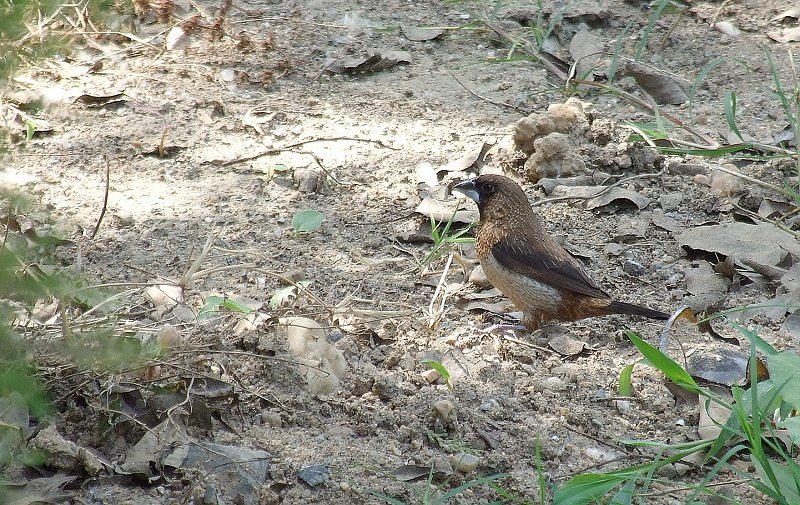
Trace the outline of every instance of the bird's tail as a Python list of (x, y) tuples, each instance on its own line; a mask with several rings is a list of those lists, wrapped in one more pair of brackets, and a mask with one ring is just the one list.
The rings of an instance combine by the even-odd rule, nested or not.
[(633, 304), (617, 301), (613, 301), (608, 307), (610, 313), (636, 315), (652, 319), (663, 320), (669, 319), (670, 315), (666, 313)]

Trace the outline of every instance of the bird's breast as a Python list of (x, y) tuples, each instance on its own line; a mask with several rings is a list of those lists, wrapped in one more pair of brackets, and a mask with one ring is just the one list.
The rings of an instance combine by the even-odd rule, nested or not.
[(490, 252), (482, 262), (483, 267), (488, 280), (517, 306), (519, 310), (528, 311), (558, 313), (562, 299), (561, 293), (554, 287), (503, 267)]

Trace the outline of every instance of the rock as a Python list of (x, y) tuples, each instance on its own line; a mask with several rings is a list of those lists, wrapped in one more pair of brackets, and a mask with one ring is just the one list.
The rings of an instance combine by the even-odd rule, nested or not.
[(330, 469), (328, 465), (320, 464), (303, 466), (298, 473), (298, 477), (300, 479), (311, 487), (315, 487), (327, 481), (330, 476)]
[(473, 284), (479, 287), (485, 287), (490, 285), (489, 281), (482, 266), (478, 264), (472, 271), (469, 276), (468, 281)]
[(421, 376), (430, 384), (435, 382), (441, 377), (440, 373), (433, 369), (428, 369), (421, 373)]
[(461, 452), (463, 453), (458, 453), (451, 456), (450, 461), (456, 471), (463, 473), (468, 473), (474, 471), (480, 463), (480, 459), (474, 455)]
[(432, 405), (432, 409), (435, 415), (444, 421), (448, 421), (451, 417), (455, 415), (455, 405), (449, 400), (438, 400)]

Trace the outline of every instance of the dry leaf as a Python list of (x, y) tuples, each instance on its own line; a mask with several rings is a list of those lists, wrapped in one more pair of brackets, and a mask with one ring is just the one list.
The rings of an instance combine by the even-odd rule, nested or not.
[(441, 28), (431, 27), (418, 27), (401, 24), (400, 27), (403, 34), (408, 40), (417, 42), (420, 41), (428, 41), (437, 38), (443, 34), (445, 30)]
[(575, 70), (575, 77), (582, 80), (594, 81), (593, 70), (604, 51), (604, 44), (601, 38), (584, 29), (575, 34), (570, 43), (569, 48), (569, 52), (574, 62)]
[(733, 222), (725, 224), (708, 226), (701, 226), (688, 230), (677, 237), (679, 244), (686, 249), (692, 249), (734, 257), (738, 261), (749, 259), (762, 264), (773, 266), (779, 264), (788, 253), (800, 257), (800, 246), (795, 237), (771, 224), (763, 223), (754, 225), (738, 222)]
[(800, 41), (800, 26), (796, 27), (785, 29), (779, 31), (775, 31), (767, 32), (768, 37), (778, 42), (784, 43)]
[(626, 66), (626, 73), (634, 78), (639, 86), (643, 88), (659, 104), (680, 104), (688, 101), (688, 96), (687, 91), (691, 88), (691, 84), (685, 79), (668, 73), (659, 69), (634, 62), (629, 62)]

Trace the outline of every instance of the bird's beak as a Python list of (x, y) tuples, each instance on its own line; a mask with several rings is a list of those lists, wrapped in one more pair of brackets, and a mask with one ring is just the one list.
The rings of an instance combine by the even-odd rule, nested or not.
[(471, 199), (477, 203), (480, 198), (479, 193), (477, 189), (474, 184), (474, 179), (471, 179), (457, 184), (452, 188), (451, 193), (455, 195), (455, 196), (462, 195)]

